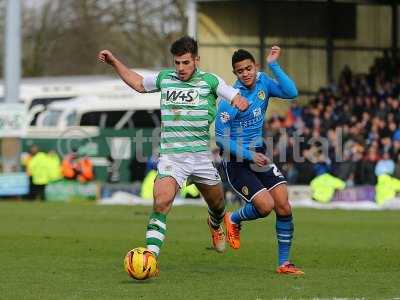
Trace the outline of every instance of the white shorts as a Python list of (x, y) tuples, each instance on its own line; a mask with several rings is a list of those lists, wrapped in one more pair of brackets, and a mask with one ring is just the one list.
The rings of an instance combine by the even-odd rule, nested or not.
[(215, 185), (221, 183), (221, 179), (219, 174), (212, 162), (211, 153), (207, 152), (200, 152), (196, 153), (170, 154), (161, 154), (158, 164), (158, 175), (160, 178), (170, 176), (175, 179), (181, 188), (186, 178), (190, 182), (195, 183), (193, 182), (209, 185)]

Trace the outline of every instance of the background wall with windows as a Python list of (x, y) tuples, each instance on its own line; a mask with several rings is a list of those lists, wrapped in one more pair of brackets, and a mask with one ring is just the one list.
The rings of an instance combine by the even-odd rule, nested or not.
[(347, 63), (354, 72), (367, 72), (376, 57), (381, 56), (385, 50), (397, 51), (399, 31), (399, 10), (396, 1), (195, 1), (197, 14), (197, 38), (199, 42), (202, 69), (215, 72), (231, 83), (235, 78), (231, 71), (231, 55), (236, 48), (245, 48), (252, 52), (258, 62), (265, 69), (264, 61), (268, 50), (272, 45), (277, 44), (282, 47), (283, 51), (280, 62), (283, 67), (295, 80), (303, 98), (316, 92), (320, 87), (325, 86), (332, 80), (337, 80), (340, 72)]

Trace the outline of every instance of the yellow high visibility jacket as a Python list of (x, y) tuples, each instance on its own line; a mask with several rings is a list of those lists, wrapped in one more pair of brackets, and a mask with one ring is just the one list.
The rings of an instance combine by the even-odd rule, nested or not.
[(189, 196), (192, 198), (196, 198), (200, 196), (200, 193), (196, 186), (193, 184), (187, 185), (187, 182), (185, 181), (184, 185), (181, 190), (181, 192), (180, 194), (182, 198), (185, 198)]
[(49, 181), (51, 182), (59, 180), (63, 178), (61, 170), (61, 161), (57, 154), (48, 154), (48, 163)]
[(153, 199), (153, 194), (154, 182), (157, 176), (157, 172), (156, 170), (152, 170), (148, 172), (144, 179), (142, 183), (140, 195), (141, 198), (145, 199), (149, 199), (149, 200)]
[(42, 152), (38, 152), (31, 160), (28, 165), (28, 173), (31, 174), (33, 184), (38, 185), (45, 185), (49, 183), (49, 161), (48, 156), (46, 153)]
[(314, 200), (324, 203), (328, 203), (332, 198), (336, 190), (343, 190), (346, 185), (344, 181), (328, 173), (323, 174), (318, 176), (313, 179), (310, 184), (312, 192), (312, 196)]
[(25, 155), (25, 156), (21, 158), (21, 164), (28, 176), (32, 176), (31, 175), (29, 172), (28, 168), (30, 163), (33, 156), (30, 154), (29, 154)]
[(387, 174), (383, 174), (378, 176), (377, 185), (376, 183), (375, 189), (376, 193), (375, 197), (377, 204), (381, 205), (385, 203), (385, 202), (394, 198), (397, 192), (400, 192), (400, 180)]

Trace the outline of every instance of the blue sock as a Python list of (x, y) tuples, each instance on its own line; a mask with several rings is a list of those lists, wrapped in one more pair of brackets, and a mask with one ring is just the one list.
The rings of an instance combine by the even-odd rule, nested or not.
[(289, 257), (292, 239), (293, 237), (294, 227), (292, 215), (286, 216), (280, 216), (276, 215), (276, 231), (278, 244), (279, 256), (279, 265), (282, 265), (284, 262), (289, 260)]
[(246, 203), (244, 206), (237, 210), (236, 210), (232, 213), (231, 218), (232, 222), (233, 222), (240, 225), (241, 221), (254, 220), (262, 217), (252, 203)]

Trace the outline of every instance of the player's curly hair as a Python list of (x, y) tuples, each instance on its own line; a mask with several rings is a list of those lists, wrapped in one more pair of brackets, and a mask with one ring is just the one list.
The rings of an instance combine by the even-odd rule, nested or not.
[(252, 54), (246, 50), (242, 49), (239, 49), (233, 53), (232, 58), (232, 66), (234, 69), (234, 64), (235, 64), (242, 61), (246, 59), (250, 59), (254, 64), (255, 62), (255, 60)]
[(170, 50), (171, 54), (175, 56), (179, 56), (183, 55), (187, 53), (191, 53), (193, 57), (198, 55), (198, 45), (196, 40), (191, 37), (187, 36), (183, 36), (174, 42), (171, 46)]

